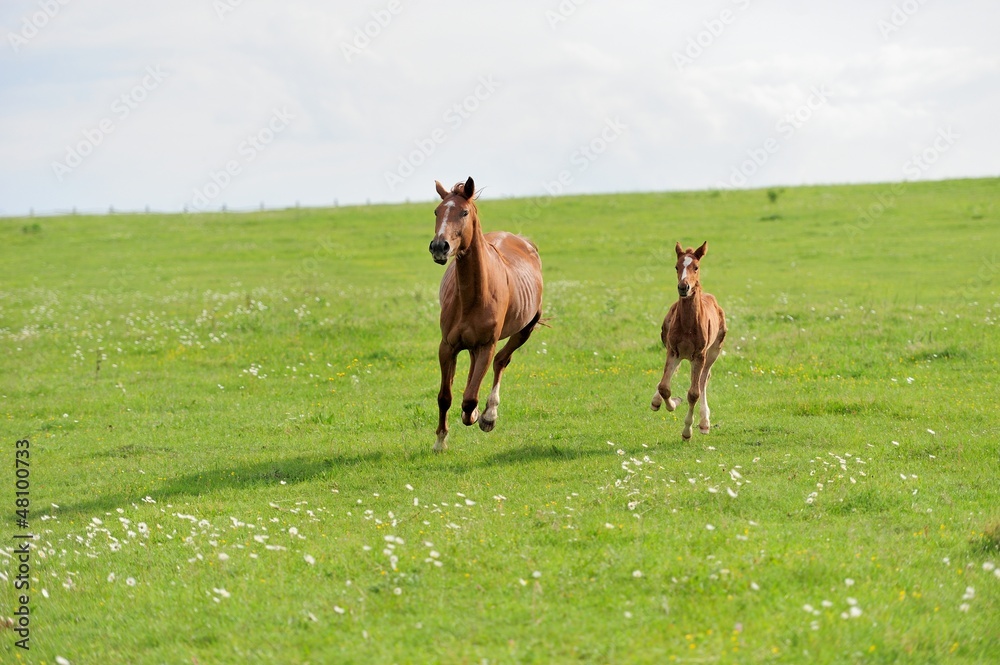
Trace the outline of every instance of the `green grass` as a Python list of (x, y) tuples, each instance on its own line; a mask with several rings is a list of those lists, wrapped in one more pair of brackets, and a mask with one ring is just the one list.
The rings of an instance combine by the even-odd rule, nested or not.
[[(191, 216), (129, 215), (0, 220), (0, 435), (7, 460), (0, 482), (7, 509), (0, 545), (12, 549), (15, 440), (31, 440), (31, 531), (41, 534), (31, 564), (31, 651), (17, 649), (13, 632), (0, 631), (3, 662), (140, 663), (665, 663), (673, 662), (988, 663), (1000, 647), (1000, 519), (999, 334), (1000, 179), (896, 185), (788, 188), (772, 203), (764, 190), (480, 201), (484, 227), (527, 233), (542, 250), (549, 322), (513, 357), (494, 433), (462, 427), (455, 406), (448, 453), (432, 455), (438, 384), (436, 291), (442, 271), (428, 256), (433, 204)], [(664, 363), (658, 328), (675, 294), (673, 244), (710, 241), (701, 279), (726, 310), (731, 331), (710, 385), (714, 430), (683, 443), (681, 413), (652, 413), (648, 405)], [(14, 612), (16, 564), (1, 555), (0, 615)], [(687, 388), (686, 362), (674, 387)], [(457, 393), (469, 362), (462, 354)]]

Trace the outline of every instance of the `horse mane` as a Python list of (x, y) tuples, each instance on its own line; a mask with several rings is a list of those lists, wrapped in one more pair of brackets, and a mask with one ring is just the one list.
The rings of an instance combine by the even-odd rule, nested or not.
[[(458, 182), (452, 187), (451, 194), (457, 195), (465, 198), (464, 190), (465, 186), (465, 182)], [(480, 189), (474, 193), (473, 197), (467, 200), (472, 202), (476, 199), (478, 199), (483, 189)]]

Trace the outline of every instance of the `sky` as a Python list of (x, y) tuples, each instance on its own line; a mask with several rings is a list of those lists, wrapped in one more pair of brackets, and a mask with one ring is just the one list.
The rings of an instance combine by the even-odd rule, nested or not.
[(435, 179), (449, 186), (472, 175), (485, 197), (736, 188), (1000, 176), (1000, 39), (1000, 4), (992, 0), (713, 0), (709, 2), (560, 0), (485, 2), (406, 0), (323, 2), (316, 0), (101, 0), (4, 0), (0, 19), (0, 215), (145, 210), (164, 211), (273, 208), (433, 200)]

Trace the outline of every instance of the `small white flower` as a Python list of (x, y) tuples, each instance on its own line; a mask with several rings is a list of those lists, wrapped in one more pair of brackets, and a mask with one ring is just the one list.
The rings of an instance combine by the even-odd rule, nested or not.
[(845, 581), (845, 585), (849, 587), (854, 585), (855, 581), (854, 580), (850, 578), (846, 578)]
[(315, 565), (316, 561), (314, 557), (308, 554), (307, 553), (304, 557), (305, 562), (309, 564), (310, 565)]
[(759, 585), (755, 582), (751, 582), (750, 587), (752, 590), (757, 591), (760, 589)]
[(637, 570), (633, 571), (632, 576), (635, 578), (640, 578), (644, 575), (643, 574), (641, 570)]
[(972, 600), (975, 596), (975, 589), (969, 585), (966, 590), (962, 598), (964, 600)]
[(108, 575), (107, 580), (109, 583), (113, 583), (115, 581), (116, 577), (115, 573), (113, 572), (112, 572)]
[(537, 570), (532, 573), (532, 577), (536, 579), (540, 579), (542, 575), (541, 571), (537, 571)]
[(715, 526), (714, 526), (711, 524), (706, 524), (706, 529), (710, 531), (715, 530)]
[(959, 606), (959, 610), (962, 612), (968, 612), (970, 608), (970, 606), (968, 603), (964, 603)]
[(627, 619), (631, 619), (633, 615), (632, 614), (630, 611), (625, 611), (624, 613), (624, 617)]
[(339, 606), (335, 605), (333, 608), (334, 612), (341, 615), (345, 614), (346, 610), (343, 608)]
[(982, 564), (982, 567), (984, 571), (989, 572), (994, 570), (996, 565), (992, 562), (988, 561)]
[(219, 554), (218, 552), (218, 559), (221, 561), (226, 561), (230, 559), (229, 555), (224, 552), (220, 552)]
[(394, 587), (393, 593), (398, 596), (402, 594), (402, 589), (398, 587), (396, 587), (395, 589)]
[(223, 598), (227, 598), (231, 597), (230, 592), (223, 588), (213, 588), (213, 592), (217, 594)]
[(135, 578), (133, 577), (128, 577), (126, 580), (126, 584), (129, 586), (136, 586), (137, 582)]
[(59, 665), (71, 665), (70, 661), (67, 659), (61, 656), (57, 656), (55, 660), (56, 664)]

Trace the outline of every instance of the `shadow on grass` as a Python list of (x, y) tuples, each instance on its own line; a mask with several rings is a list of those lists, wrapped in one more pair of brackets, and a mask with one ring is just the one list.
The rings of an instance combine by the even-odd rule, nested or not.
[(592, 447), (582, 448), (565, 445), (549, 444), (531, 444), (526, 446), (508, 449), (485, 458), (479, 465), (484, 467), (493, 466), (526, 464), (541, 461), (570, 461), (595, 456), (608, 456), (608, 451)]
[(228, 467), (209, 469), (167, 479), (163, 484), (142, 489), (137, 488), (120, 493), (99, 495), (90, 500), (74, 504), (65, 504), (60, 507), (61, 514), (111, 510), (137, 501), (143, 496), (150, 496), (159, 503), (165, 503), (183, 496), (196, 497), (227, 490), (245, 490), (280, 484), (296, 484), (322, 477), (332, 471), (388, 462), (386, 453), (379, 451), (361, 454), (301, 456), (292, 458), (267, 460)]

